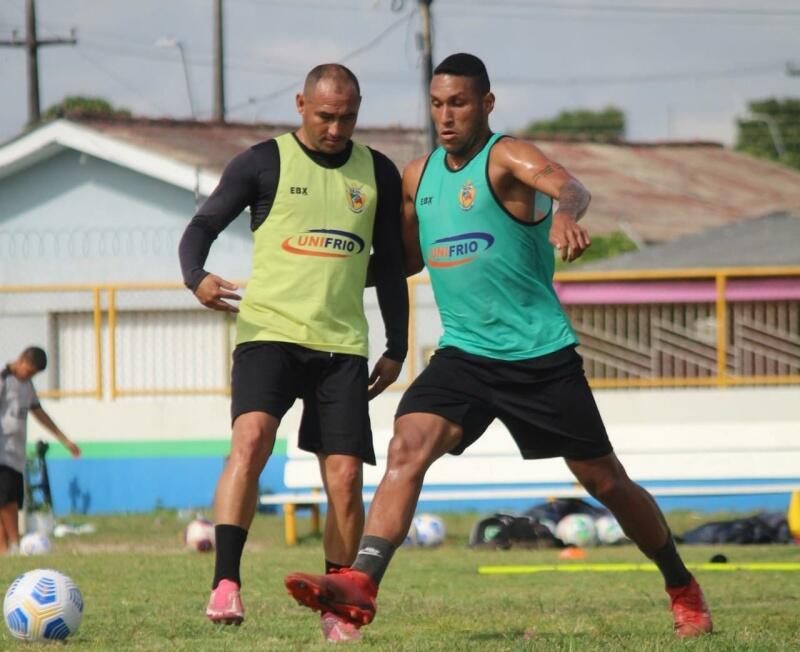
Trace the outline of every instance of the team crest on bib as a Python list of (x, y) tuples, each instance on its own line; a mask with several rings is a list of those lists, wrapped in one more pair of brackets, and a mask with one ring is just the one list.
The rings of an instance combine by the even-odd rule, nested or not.
[(459, 191), (458, 198), (459, 204), (463, 210), (470, 210), (474, 203), (476, 192), (475, 188), (471, 180), (469, 180), (463, 184)]
[(352, 212), (357, 213), (363, 212), (365, 205), (365, 198), (361, 187), (354, 185), (348, 185), (347, 190), (347, 194), (348, 206)]

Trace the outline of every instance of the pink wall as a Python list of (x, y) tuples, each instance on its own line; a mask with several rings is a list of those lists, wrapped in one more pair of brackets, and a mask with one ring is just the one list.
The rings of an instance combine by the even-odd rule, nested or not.
[[(716, 289), (714, 280), (681, 281), (612, 281), (590, 282), (555, 282), (554, 286), (562, 303), (569, 305), (592, 304), (690, 303), (707, 303), (716, 301)], [(727, 281), (726, 296), (728, 301), (755, 301), (800, 300), (800, 278), (778, 278), (774, 279), (731, 279)]]

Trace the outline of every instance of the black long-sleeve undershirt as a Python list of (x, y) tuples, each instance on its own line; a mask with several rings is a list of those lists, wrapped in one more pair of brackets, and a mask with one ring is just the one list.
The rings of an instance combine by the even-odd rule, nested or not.
[[(212, 243), (246, 207), (250, 207), (251, 230), (255, 231), (267, 218), (274, 202), (280, 175), (280, 156), (276, 141), (272, 139), (256, 145), (236, 156), (225, 169), (218, 185), (187, 226), (179, 246), (179, 256), (184, 283), (194, 292), (208, 272), (204, 268)], [(370, 263), (370, 276), (374, 280), (379, 305), (386, 331), (387, 349), (383, 356), (402, 362), (407, 354), (408, 328), (408, 293), (404, 270), (404, 258), (400, 228), (401, 182), (396, 166), (382, 153), (372, 150), (378, 198), (373, 231), (373, 253)], [(348, 159), (352, 149), (352, 142), (339, 154), (329, 155), (310, 150), (297, 141), (301, 147), (319, 165), (330, 168), (341, 167)]]

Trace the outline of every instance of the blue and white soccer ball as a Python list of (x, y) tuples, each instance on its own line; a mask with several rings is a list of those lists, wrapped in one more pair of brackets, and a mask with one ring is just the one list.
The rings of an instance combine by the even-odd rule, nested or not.
[(25, 556), (29, 556), (46, 554), (51, 551), (51, 544), (49, 539), (44, 533), (38, 532), (30, 532), (21, 538), (19, 546), (20, 553)]
[(3, 607), (5, 621), (9, 630), (15, 638), (28, 641), (62, 640), (75, 633), (81, 622), (84, 604), (80, 590), (69, 577), (55, 570), (37, 569), (25, 573), (17, 578), (11, 585), (6, 594)]
[(618, 544), (627, 538), (617, 520), (612, 516), (603, 516), (595, 520), (595, 525), (598, 539), (601, 544), (610, 545)]
[(556, 529), (556, 537), (561, 540), (564, 544), (580, 547), (593, 546), (597, 544), (597, 533), (594, 520), (591, 516), (584, 514), (570, 514), (561, 519), (558, 523)]
[(436, 515), (425, 513), (414, 517), (413, 524), (416, 529), (417, 546), (430, 547), (437, 546), (443, 543), (445, 536), (445, 527), (443, 521)]

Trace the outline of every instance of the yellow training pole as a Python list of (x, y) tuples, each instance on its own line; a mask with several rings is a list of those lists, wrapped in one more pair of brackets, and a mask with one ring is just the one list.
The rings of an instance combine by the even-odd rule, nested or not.
[[(515, 574), (527, 574), (544, 572), (654, 572), (658, 570), (657, 565), (646, 563), (641, 564), (629, 563), (575, 563), (571, 564), (548, 564), (517, 566), (484, 566), (478, 568), (478, 573), (484, 575)], [(719, 571), (800, 571), (800, 562), (754, 562), (752, 563), (714, 563), (686, 564), (690, 570)]]

